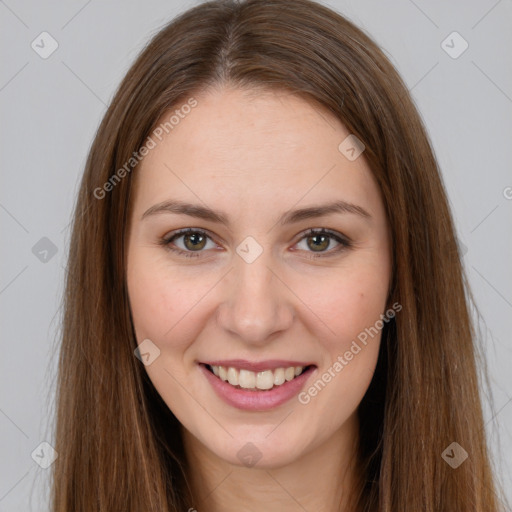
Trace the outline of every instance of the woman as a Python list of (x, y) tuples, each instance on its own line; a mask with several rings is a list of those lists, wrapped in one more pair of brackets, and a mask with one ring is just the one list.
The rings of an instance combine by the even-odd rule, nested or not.
[(400, 77), (377, 46), (361, 31), (333, 11), (307, 0), (248, 1), (206, 2), (182, 14), (153, 38), (126, 75), (99, 129), (89, 155), (77, 203), (70, 252), (60, 367), (53, 498), (53, 511), (271, 510), (424, 511), (498, 511), (499, 505), (486, 447), (475, 362), (474, 339), (452, 219), (437, 165), (421, 120)]

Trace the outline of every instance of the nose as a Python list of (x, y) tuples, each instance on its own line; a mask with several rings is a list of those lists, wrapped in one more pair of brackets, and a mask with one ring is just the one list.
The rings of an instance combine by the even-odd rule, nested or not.
[(225, 299), (218, 307), (217, 318), (221, 328), (241, 339), (246, 343), (257, 344), (264, 344), (274, 339), (276, 334), (288, 330), (292, 324), (294, 316), (294, 308), (291, 299), (292, 293), (275, 270), (271, 266), (271, 262), (264, 251), (262, 255), (250, 264), (235, 254), (233, 271), (226, 276), (227, 282), (224, 289)]

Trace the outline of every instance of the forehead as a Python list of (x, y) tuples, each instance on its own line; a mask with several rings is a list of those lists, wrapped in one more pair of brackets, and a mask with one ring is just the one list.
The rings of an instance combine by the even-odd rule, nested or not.
[[(322, 108), (289, 93), (278, 91), (257, 91), (234, 89), (224, 89), (211, 91), (196, 98), (197, 104), (188, 114), (184, 114), (178, 119), (174, 116), (175, 125), (167, 128), (169, 135), (165, 141), (182, 155), (187, 154), (188, 161), (208, 159), (213, 162), (231, 164), (236, 170), (249, 167), (251, 157), (265, 158), (269, 169), (284, 159), (289, 162), (291, 151), (298, 156), (308, 155), (322, 143), (324, 154), (330, 145), (331, 154), (336, 155), (338, 132), (346, 132), (344, 126)], [(158, 123), (163, 127), (170, 114), (166, 112)], [(184, 105), (173, 107), (173, 111), (185, 110)], [(148, 160), (161, 152), (152, 152)], [(329, 133), (331, 137), (324, 138)]]
[(313, 201), (327, 198), (366, 202), (367, 209), (372, 210), (370, 203), (378, 201), (378, 189), (363, 155), (352, 162), (340, 152), (339, 146), (350, 134), (344, 125), (325, 109), (312, 102), (283, 91), (246, 91), (238, 89), (222, 89), (195, 96), (197, 104), (192, 108), (183, 108), (187, 100), (162, 116), (158, 123), (160, 138), (152, 136), (157, 145), (144, 157), (139, 172), (137, 196), (144, 201), (163, 201), (169, 195), (230, 206), (225, 202), (259, 208), (297, 202), (303, 197)]

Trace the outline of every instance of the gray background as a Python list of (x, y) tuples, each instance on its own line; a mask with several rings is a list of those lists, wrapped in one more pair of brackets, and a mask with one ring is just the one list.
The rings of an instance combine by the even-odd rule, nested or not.
[[(2, 230), (0, 292), (2, 339), (0, 402), (0, 511), (45, 511), (49, 470), (41, 468), (31, 457), (42, 441), (52, 442), (56, 347), (61, 310), (60, 305), (69, 233), (68, 225), (78, 183), (94, 133), (119, 82), (146, 41), (173, 16), (198, 2), (184, 1), (82, 0), (64, 1), (0, 0), (2, 66), (0, 71), (1, 151), (0, 221)], [(451, 1), (395, 0), (391, 2), (331, 0), (328, 4), (362, 27), (380, 44), (404, 78), (425, 121), (443, 172), (463, 249), (465, 267), (483, 320), (482, 337), (490, 372), (493, 409), (485, 396), (486, 426), (499, 476), (512, 502), (512, 379), (511, 374), (512, 254), (512, 68), (509, 55), (512, 47), (512, 0)], [(30, 45), (45, 30), (59, 43), (56, 51), (44, 60)], [(442, 43), (455, 30), (470, 46), (457, 59), (452, 56), (463, 48), (463, 41), (452, 36)], [(53, 256), (48, 241), (40, 239), (47, 236), (57, 251)]]

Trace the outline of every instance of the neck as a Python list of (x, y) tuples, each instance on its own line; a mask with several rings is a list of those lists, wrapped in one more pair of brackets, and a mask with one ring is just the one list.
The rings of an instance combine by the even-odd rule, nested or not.
[(190, 506), (200, 512), (227, 512), (245, 510), (256, 512), (314, 510), (318, 512), (354, 512), (355, 508), (350, 503), (358, 489), (360, 472), (357, 456), (358, 436), (358, 422), (356, 413), (336, 432), (324, 442), (303, 453), (291, 463), (284, 466), (268, 468), (247, 467), (230, 464), (216, 455), (183, 427), (182, 434), (189, 471), (187, 476), (195, 500)]

